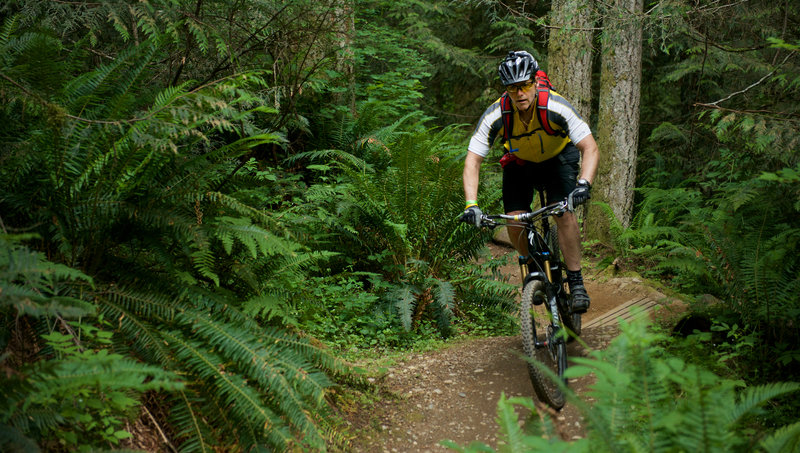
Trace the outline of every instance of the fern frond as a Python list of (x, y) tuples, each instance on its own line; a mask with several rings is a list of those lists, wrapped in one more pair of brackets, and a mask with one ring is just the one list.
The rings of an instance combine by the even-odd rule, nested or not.
[(214, 269), (213, 269), (216, 261), (214, 251), (207, 248), (194, 251), (191, 255), (195, 270), (201, 275), (212, 281), (217, 286), (221, 285), (220, 284), (219, 276)]
[(263, 317), (269, 321), (274, 317), (281, 319), (288, 315), (284, 297), (279, 294), (273, 294), (266, 291), (249, 299), (243, 303), (242, 308), (243, 313), (252, 316)]
[[(92, 107), (103, 106), (102, 100), (98, 96), (99, 92), (107, 82), (110, 86), (114, 80), (113, 75), (126, 65), (129, 61), (133, 60), (142, 49), (137, 46), (130, 46), (122, 52), (110, 63), (102, 65), (93, 71), (89, 72), (78, 77), (66, 84), (63, 90), (64, 102), (73, 111), (78, 111), (91, 112)], [(89, 107), (88, 111), (85, 109)]]
[(173, 409), (170, 414), (170, 420), (176, 428), (176, 434), (181, 443), (181, 447), (188, 452), (194, 452), (209, 453), (214, 451), (214, 445), (219, 444), (218, 440), (213, 434), (212, 427), (208, 425), (209, 418), (204, 413), (204, 407), (198, 402), (202, 399), (187, 391), (178, 391), (176, 397), (172, 399)]
[(292, 443), (293, 439), (284, 421), (268, 407), (264, 403), (257, 391), (238, 375), (224, 372), (224, 363), (216, 354), (205, 352), (200, 344), (196, 342), (184, 340), (182, 335), (174, 332), (163, 332), (164, 337), (176, 352), (176, 356), (198, 377), (212, 385), (207, 390), (211, 399), (220, 400), (222, 407), (228, 407), (231, 413), (244, 425), (253, 425), (261, 427), (262, 437), (280, 448), (286, 448)]
[[(191, 327), (207, 338), (209, 343), (217, 347), (220, 352), (237, 363), (266, 388), (276, 390), (276, 399), (290, 398), (282, 403), (296, 406), (283, 408), (298, 414), (302, 414), (300, 401), (294, 393), (286, 390), (296, 387), (301, 391), (301, 395), (306, 396), (317, 402), (321, 400), (325, 389), (330, 383), (319, 375), (314, 375), (302, 370), (308, 369), (309, 365), (297, 351), (277, 346), (274, 342), (270, 344), (257, 342), (253, 334), (230, 324), (211, 321), (198, 313), (186, 312), (179, 317), (178, 322)], [(278, 350), (288, 354), (277, 354)], [(290, 352), (298, 355), (293, 356)]]
[(502, 392), (497, 407), (497, 414), (496, 421), (499, 426), (505, 442), (509, 447), (509, 452), (524, 451), (520, 448), (524, 445), (524, 437), (523, 432), (519, 425), (519, 421), (518, 416), (511, 401), (507, 398), (504, 392)]
[(139, 363), (116, 354), (107, 354), (107, 350), (102, 350), (95, 354), (81, 356), (79, 360), (72, 360), (40, 362), (47, 370), (38, 370), (37, 376), (31, 380), (34, 390), (31, 396), (37, 400), (47, 400), (52, 395), (69, 394), (74, 393), (77, 389), (88, 386), (98, 386), (108, 390), (132, 390), (140, 392), (151, 390), (166, 390), (182, 388), (183, 384), (178, 383), (175, 375), (158, 367)]
[(410, 285), (401, 285), (387, 295), (392, 305), (399, 315), (403, 326), (406, 331), (411, 331), (412, 327), (412, 320), (418, 297), (418, 293), (416, 289)]
[(22, 238), (6, 235), (0, 235), (0, 283), (4, 289), (0, 293), (0, 307), (13, 306), (18, 315), (30, 315), (36, 317), (55, 315), (71, 318), (89, 315), (95, 311), (94, 305), (70, 294), (69, 287), (80, 281), (93, 285), (93, 279), (76, 269), (60, 264), (47, 261), (42, 253), (32, 251), (16, 242)]
[(3, 22), (2, 28), (0, 28), (0, 48), (5, 49), (8, 45), (11, 39), (12, 35), (16, 32), (19, 19), (19, 15), (13, 15), (5, 18)]
[[(109, 319), (115, 320), (117, 329), (127, 338), (133, 339), (131, 347), (139, 357), (152, 363), (159, 363), (171, 369), (172, 353), (165, 345), (158, 328), (151, 323), (146, 321), (142, 314), (138, 312), (138, 303), (126, 308), (126, 303), (115, 303), (116, 294), (108, 298), (99, 298), (99, 313)], [(130, 299), (124, 302), (130, 303)]]
[(229, 195), (218, 192), (207, 192), (204, 196), (211, 202), (231, 210), (236, 213), (247, 217), (268, 227), (276, 229), (280, 228), (272, 217), (266, 212), (255, 208)]
[(455, 287), (449, 282), (437, 279), (434, 279), (433, 293), (434, 297), (434, 310), (439, 330), (447, 336), (450, 334), (455, 305)]
[(756, 407), (773, 398), (800, 390), (800, 383), (772, 383), (747, 388), (740, 392), (739, 400), (732, 411), (726, 413), (726, 420), (729, 425), (733, 425), (741, 420), (743, 416), (753, 411)]
[(283, 254), (288, 255), (294, 252), (286, 247), (292, 247), (292, 244), (274, 237), (271, 233), (257, 226), (251, 224), (249, 219), (226, 217), (214, 218), (214, 228), (212, 232), (222, 243), (226, 253), (231, 254), (233, 250), (234, 241), (244, 245), (252, 258), (255, 258), (262, 255), (267, 256), (275, 254)]
[(767, 453), (790, 453), (800, 450), (800, 422), (782, 427), (761, 441), (759, 444)]
[(151, 63), (155, 57), (158, 51), (158, 46), (153, 42), (149, 40), (139, 44), (139, 53), (135, 62), (127, 67), (116, 81), (109, 91), (108, 109), (106, 115), (111, 118), (117, 118), (119, 114), (125, 114), (127, 109), (125, 107), (128, 103), (127, 98), (136, 94), (131, 92), (138, 84), (141, 76)]
[(297, 352), (319, 369), (329, 371), (335, 374), (344, 374), (350, 369), (343, 361), (331, 355), (329, 352), (311, 344), (310, 340), (303, 338), (299, 338), (276, 329), (265, 329), (263, 333), (264, 341), (273, 343), (278, 346), (289, 348)]
[(287, 164), (295, 164), (305, 159), (313, 162), (322, 161), (326, 163), (339, 161), (358, 171), (368, 173), (375, 173), (373, 167), (364, 160), (357, 157), (352, 154), (345, 151), (334, 149), (329, 149), (325, 150), (318, 150), (303, 152), (287, 158)]
[(4, 451), (15, 452), (21, 452), (38, 453), (41, 451), (38, 445), (33, 440), (26, 436), (17, 428), (0, 423), (0, 446)]

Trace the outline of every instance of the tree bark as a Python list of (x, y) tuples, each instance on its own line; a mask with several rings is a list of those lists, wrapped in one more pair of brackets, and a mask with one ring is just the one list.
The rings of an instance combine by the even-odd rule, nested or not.
[[(638, 141), (641, 82), (642, 30), (640, 21), (643, 5), (642, 0), (614, 0), (614, 9), (605, 19), (601, 73), (600, 104), (597, 132), (597, 139), (602, 157), (600, 161), (593, 200), (607, 203), (619, 223), (624, 227), (629, 227), (632, 217)], [(586, 225), (592, 238), (606, 239), (610, 237), (611, 219), (596, 209)]]
[(573, 105), (584, 119), (588, 121), (591, 115), (591, 105), (592, 93), (591, 86), (593, 49), (592, 45), (593, 35), (592, 0), (553, 0), (551, 14), (551, 30), (548, 41), (548, 50), (547, 71), (550, 79), (558, 92), (566, 97)]
[(353, 44), (355, 33), (355, 25), (354, 21), (355, 15), (353, 0), (340, 0), (336, 12), (336, 16), (338, 25), (338, 37), (340, 50), (337, 59), (337, 70), (343, 74), (346, 85), (346, 90), (340, 102), (347, 106), (351, 116), (355, 117), (357, 112), (355, 102), (356, 97), (355, 88), (355, 74)]

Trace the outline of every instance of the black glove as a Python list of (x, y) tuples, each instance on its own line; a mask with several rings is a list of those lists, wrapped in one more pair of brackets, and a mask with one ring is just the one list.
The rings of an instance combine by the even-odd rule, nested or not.
[(480, 209), (477, 205), (473, 205), (466, 208), (460, 218), (463, 222), (474, 225), (476, 227), (480, 228), (481, 224), (482, 211)]
[(577, 183), (576, 188), (571, 192), (570, 197), (572, 200), (573, 206), (576, 207), (588, 201), (591, 197), (591, 184), (587, 180), (583, 179), (579, 179)]

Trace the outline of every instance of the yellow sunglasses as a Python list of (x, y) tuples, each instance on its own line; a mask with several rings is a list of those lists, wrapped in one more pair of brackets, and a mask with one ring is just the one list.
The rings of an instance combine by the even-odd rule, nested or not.
[(532, 81), (528, 81), (521, 84), (519, 84), (509, 85), (505, 87), (508, 92), (511, 93), (516, 93), (521, 90), (526, 91), (531, 88), (534, 84), (534, 82)]

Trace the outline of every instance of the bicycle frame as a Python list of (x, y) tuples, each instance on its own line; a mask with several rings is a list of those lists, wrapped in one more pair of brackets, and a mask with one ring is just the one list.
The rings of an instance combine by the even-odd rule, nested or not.
[[(500, 225), (514, 225), (525, 229), (528, 242), (528, 256), (520, 256), (519, 264), (522, 273), (523, 289), (520, 304), (520, 322), (523, 350), (528, 358), (537, 361), (529, 363), (528, 369), (534, 389), (539, 399), (557, 410), (565, 404), (566, 399), (561, 389), (566, 383), (564, 372), (567, 367), (567, 343), (571, 334), (580, 335), (580, 313), (571, 313), (569, 297), (564, 286), (563, 269), (559, 256), (556, 227), (551, 229), (548, 217), (574, 210), (572, 201), (569, 196), (566, 200), (544, 207), (533, 212), (514, 215), (505, 214), (482, 216), (480, 225), (493, 228)], [(557, 374), (563, 384), (558, 384), (551, 379), (553, 373)], [(544, 196), (540, 191), (540, 197), (544, 206)], [(507, 221), (498, 223), (495, 219), (501, 219)], [(543, 373), (540, 366), (549, 371)]]
[[(559, 341), (567, 341), (561, 334), (563, 324), (560, 318), (559, 301), (560, 292), (563, 291), (561, 262), (553, 262), (554, 257), (546, 238), (551, 233), (548, 215), (542, 215), (541, 220), (541, 234), (535, 225), (535, 220), (525, 224), (525, 228), (528, 235), (528, 256), (526, 260), (536, 265), (538, 269), (531, 273), (526, 263), (523, 268), (527, 271), (523, 278), (523, 286), (532, 280), (537, 279), (544, 281), (548, 308), (552, 319), (551, 323), (555, 331), (552, 336)], [(548, 346), (547, 342), (536, 341), (534, 346), (539, 348)], [(539, 192), (541, 205), (545, 206), (544, 192)], [(537, 218), (533, 215), (532, 219)]]
[[(488, 216), (489, 220), (498, 218), (516, 222), (525, 229), (528, 239), (528, 256), (520, 258), (520, 267), (523, 283), (523, 287), (532, 280), (540, 280), (544, 282), (547, 301), (547, 307), (552, 317), (552, 324), (555, 330), (561, 330), (563, 326), (560, 314), (559, 304), (563, 290), (562, 262), (554, 262), (552, 252), (546, 238), (551, 231), (548, 217), (561, 214), (571, 209), (571, 203), (564, 201), (548, 206), (544, 205), (545, 201), (544, 194), (539, 192), (542, 208), (533, 212), (513, 216), (507, 215)], [(564, 337), (555, 332), (554, 338), (558, 338), (565, 342)], [(537, 342), (536, 347), (546, 347), (546, 343)], [(541, 222), (541, 233), (536, 227), (536, 222)], [(537, 266), (533, 270), (529, 268), (528, 263)], [(568, 307), (562, 307), (565, 313), (569, 313)]]

